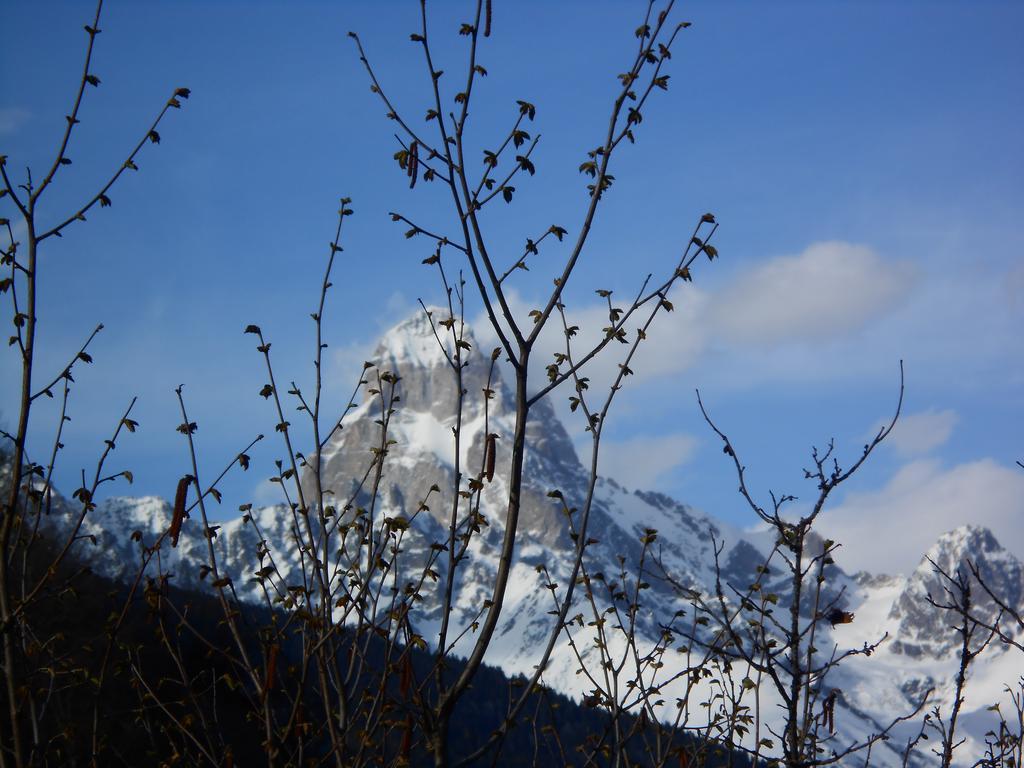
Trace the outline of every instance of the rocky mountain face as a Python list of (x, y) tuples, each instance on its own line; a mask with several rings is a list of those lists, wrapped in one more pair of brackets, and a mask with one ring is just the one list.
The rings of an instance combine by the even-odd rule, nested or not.
[(950, 619), (948, 612), (933, 604), (946, 605), (959, 597), (959, 588), (949, 580), (961, 579), (968, 587), (973, 613), (991, 626), (999, 618), (1000, 608), (981, 585), (971, 569), (976, 568), (983, 582), (993, 593), (1010, 606), (1024, 605), (1024, 570), (1020, 561), (1002, 548), (989, 529), (967, 525), (943, 535), (925, 555), (892, 607), (889, 618), (898, 622), (893, 651), (912, 657), (926, 656), (941, 657), (956, 650), (957, 637), (949, 631)]
[[(515, 414), (515, 400), (498, 364), (491, 373), (490, 355), (480, 353), (471, 332), (466, 335), (469, 365), (464, 369), (458, 479), (454, 457), (457, 392), (456, 378), (426, 316), (419, 314), (388, 331), (375, 353), (376, 370), (394, 373), (399, 400), (388, 415), (379, 396), (368, 394), (321, 452), (322, 484), (330, 502), (340, 511), (371, 504), (373, 449), (381, 444), (382, 420), (389, 419), (387, 458), (374, 505), (374, 515), (404, 515), (412, 521), (401, 549), (406, 574), (416, 571), (437, 544), (447, 542), (450, 514), (469, 478), (482, 475), (488, 434), (496, 434), (496, 470), (479, 495), (483, 523), (455, 573), (453, 625), (468, 628), (491, 593), (508, 497), (505, 481)], [(913, 711), (922, 692), (936, 688), (936, 702), (947, 701), (954, 669), (955, 639), (942, 612), (927, 605), (927, 593), (940, 600), (943, 586), (928, 560), (952, 574), (969, 558), (992, 587), (1015, 605), (1024, 605), (1024, 569), (985, 529), (965, 527), (941, 537), (911, 577), (850, 576), (830, 565), (822, 601), (855, 613), (854, 624), (836, 626), (816, 646), (841, 651), (890, 638), (870, 658), (856, 657), (839, 669), (826, 690), (839, 689), (835, 716), (838, 746), (877, 732), (896, 715)], [(676, 611), (692, 609), (685, 590), (714, 595), (717, 579), (729, 594), (752, 584), (775, 541), (765, 533), (743, 533), (663, 494), (626, 489), (608, 476), (596, 479), (588, 527), (587, 571), (612, 582), (621, 574), (648, 584), (635, 622), (644, 647), (655, 647)], [(553, 598), (569, 580), (575, 545), (563, 507), (583, 509), (591, 476), (550, 404), (542, 399), (530, 412), (515, 562), (502, 616), (486, 661), (510, 673), (531, 673), (552, 627)], [(249, 511), (249, 520), (230, 520), (205, 533), (196, 517), (185, 522), (177, 548), (162, 548), (160, 566), (181, 586), (201, 587), (208, 578), (202, 568), (212, 546), (221, 572), (230, 575), (244, 599), (264, 599), (252, 576), (272, 556), (285, 580), (300, 573), (295, 534), (302, 522), (294, 509), (282, 504)], [(83, 533), (97, 537), (90, 555), (106, 574), (125, 577), (138, 567), (138, 531), (144, 543), (154, 541), (170, 524), (171, 507), (165, 500), (150, 498), (108, 498), (87, 518)], [(563, 634), (544, 673), (545, 683), (576, 697), (588, 694), (587, 676), (578, 674), (579, 661)], [(440, 567), (436, 583), (428, 584), (415, 629), (429, 642), (437, 637), (446, 572)], [(1005, 648), (994, 648), (978, 673), (983, 694), (970, 702), (980, 713), (998, 693), (989, 679), (1008, 674), (1013, 658)], [(773, 566), (763, 589), (776, 595), (778, 615), (788, 611), (790, 585)], [(877, 747), (878, 764), (897, 764), (896, 738)], [(997, 609), (978, 588), (974, 598), (987, 617)], [(980, 754), (981, 724), (962, 750)], [(575, 639), (587, 659), (588, 630), (580, 629)], [(656, 529), (657, 541), (645, 554), (642, 539)], [(309, 472), (301, 480), (307, 495), (316, 489)], [(468, 633), (455, 652), (471, 648), (472, 633)], [(591, 610), (580, 601), (581, 615)], [(673, 701), (669, 685), (664, 699)]]
[[(391, 329), (373, 354), (378, 370), (397, 373), (401, 400), (391, 418), (389, 436), (398, 442), (389, 450), (389, 466), (378, 493), (384, 510), (409, 510), (435, 488), (425, 513), (414, 518), (415, 536), (403, 546), (407, 567), (414, 570), (427, 557), (430, 544), (445, 541), (456, 489), (483, 468), (486, 436), (495, 433), (497, 471), (481, 492), (480, 507), (487, 524), (475, 539), (456, 574), (457, 622), (465, 626), (473, 620), (480, 604), (491, 596), (484, 587), (492, 583), (497, 555), (504, 533), (503, 522), (508, 496), (506, 481), (515, 416), (515, 399), (499, 365), (491, 372), (489, 356), (476, 353), (477, 342), (468, 330), (464, 340), (470, 345), (469, 363), (462, 373), (464, 395), (459, 452), (461, 485), (455, 482), (454, 435), (457, 387), (455, 376), (425, 315), (420, 314)], [(553, 582), (566, 583), (575, 547), (562, 505), (582, 509), (591, 476), (577, 456), (573, 443), (547, 399), (532, 407), (526, 429), (527, 442), (513, 582), (491, 660), (509, 671), (530, 673), (536, 660), (535, 644), (545, 639), (550, 629), (551, 594), (543, 586), (550, 581), (537, 570), (546, 568)], [(587, 551), (595, 572), (618, 573), (620, 556), (631, 570), (641, 560), (641, 539), (649, 528), (666, 532), (659, 541), (661, 557), (679, 583), (697, 588), (713, 579), (714, 557), (712, 537), (726, 546), (720, 556), (727, 570), (751, 581), (762, 556), (736, 534), (689, 507), (660, 494), (628, 491), (610, 478), (597, 479), (587, 532), (578, 535), (596, 539)], [(323, 451), (322, 484), (334, 492), (336, 503), (342, 507), (355, 491), (372, 457), (368, 448), (380, 442), (381, 403), (370, 401), (361, 406)], [(440, 620), (440, 603), (427, 594), (420, 620), (423, 637), (429, 637)], [(679, 597), (665, 582), (650, 579), (658, 608), (674, 611)], [(656, 637), (658, 609), (639, 617), (646, 629)], [(438, 597), (447, 586), (442, 571), (433, 594)], [(437, 309), (435, 320), (448, 314)]]

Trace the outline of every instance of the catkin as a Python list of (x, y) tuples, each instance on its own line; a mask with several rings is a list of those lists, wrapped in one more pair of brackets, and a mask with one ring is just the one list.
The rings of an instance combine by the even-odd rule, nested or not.
[(273, 689), (275, 682), (277, 661), (279, 650), (279, 646), (275, 643), (269, 649), (266, 666), (266, 677), (264, 687), (265, 696)]
[(488, 482), (492, 482), (494, 474), (496, 457), (496, 440), (498, 436), (493, 433), (487, 435), (485, 450), (485, 470), (484, 475)]
[(185, 504), (187, 497), (188, 488), (192, 481), (192, 476), (186, 475), (179, 480), (177, 486), (171, 524), (168, 532), (171, 538), (172, 547), (176, 547), (178, 542), (181, 528), (185, 514)]
[(414, 140), (410, 145), (407, 163), (407, 172), (410, 179), (410, 188), (414, 187), (418, 177), (418, 144)]

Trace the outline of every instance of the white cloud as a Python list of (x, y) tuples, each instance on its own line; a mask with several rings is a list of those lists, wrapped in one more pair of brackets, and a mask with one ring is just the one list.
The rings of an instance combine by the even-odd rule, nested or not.
[[(702, 355), (706, 341), (703, 318), (705, 314), (706, 296), (692, 286), (676, 286), (668, 296), (674, 308), (672, 312), (660, 311), (647, 332), (647, 338), (640, 345), (629, 366), (635, 377), (625, 382), (628, 386), (635, 386), (637, 382), (674, 374), (691, 367)], [(574, 353), (578, 356), (601, 341), (603, 337), (602, 329), (610, 324), (607, 306), (596, 304), (578, 309), (568, 308), (567, 315), (570, 324), (579, 326), (580, 332), (573, 340)], [(628, 345), (612, 342), (587, 367), (586, 375), (596, 382), (610, 384), (629, 350)], [(545, 339), (545, 358), (557, 351), (564, 351), (564, 337), (560, 322)], [(637, 321), (628, 327), (627, 339), (631, 342), (637, 337), (635, 327), (646, 321), (654, 304), (639, 309), (633, 319)], [(624, 300), (613, 304), (626, 310), (628, 302)]]
[(907, 262), (885, 262), (869, 247), (841, 242), (819, 242), (811, 245), (798, 255), (775, 258), (740, 275), (713, 301), (710, 319), (714, 328), (728, 341), (736, 343), (770, 343), (801, 339), (824, 339), (854, 331), (896, 306), (907, 293), (913, 281), (913, 270)]
[[(356, 384), (360, 379), (364, 363), (372, 358), (386, 331), (396, 324), (414, 315), (422, 312), (422, 308), (415, 302), (409, 300), (401, 291), (393, 291), (386, 300), (383, 311), (374, 320), (375, 327), (369, 337), (341, 342), (332, 339), (325, 369), (324, 385), (330, 396), (337, 398), (348, 398)], [(347, 401), (341, 403), (340, 408), (344, 409)]]
[[(703, 319), (707, 296), (690, 285), (677, 286), (668, 295), (675, 309), (671, 312), (660, 311), (628, 367), (635, 373), (624, 382), (629, 389), (653, 378), (672, 375), (691, 367), (703, 353), (706, 342)], [(596, 302), (579, 306), (569, 304), (566, 310), (567, 323), (580, 329), (572, 340), (573, 357), (580, 359), (603, 339), (602, 328), (610, 325), (607, 304)], [(614, 341), (585, 366), (581, 374), (591, 380), (591, 396), (594, 400), (605, 395), (630, 347)], [(551, 362), (556, 352), (565, 353), (565, 337), (560, 318), (555, 313), (539, 338), (532, 357), (534, 368), (531, 375), (536, 387), (546, 381), (544, 367)], [(471, 323), (482, 350), (498, 343), (486, 315), (482, 313)], [(534, 307), (513, 291), (507, 295), (508, 303), (524, 330), (529, 330), (529, 311)], [(629, 324), (627, 336), (631, 343), (636, 337), (636, 326), (646, 320), (654, 303), (643, 306), (634, 316), (636, 323)], [(622, 301), (612, 302), (616, 306), (626, 310), (630, 302), (623, 297)]]
[[(737, 365), (748, 370), (743, 380), (761, 378), (822, 377), (805, 372), (846, 370), (859, 356), (850, 346), (850, 335), (890, 312), (907, 297), (914, 283), (915, 270), (909, 262), (887, 262), (867, 246), (838, 242), (820, 242), (809, 245), (801, 254), (770, 259), (736, 277), (719, 289), (708, 291), (679, 282), (669, 294), (676, 311), (659, 315), (630, 365), (636, 376), (626, 383), (632, 387), (652, 379), (676, 375), (703, 361), (711, 363), (713, 371)], [(598, 300), (580, 305), (568, 304), (568, 322), (581, 328), (574, 340), (574, 350), (578, 355), (601, 340), (601, 329), (608, 324), (607, 304)], [(586, 374), (592, 381), (592, 391), (597, 391), (616, 374), (626, 346), (613, 344), (588, 365)], [(554, 316), (538, 341), (533, 360), (542, 369), (556, 352), (564, 352), (564, 338), (558, 318)], [(513, 292), (508, 301), (516, 316), (529, 328), (528, 313), (534, 306)], [(482, 313), (474, 324), (481, 341), (493, 342), (486, 318)], [(828, 341), (829, 356), (818, 345)], [(629, 303), (625, 295), (615, 306)], [(636, 318), (647, 318), (646, 307)]]
[(404, 319), (416, 311), (421, 309), (417, 303), (409, 300), (402, 292), (396, 290), (389, 295), (385, 303), (385, 309), (388, 327)]
[(29, 121), (32, 115), (30, 111), (21, 107), (9, 107), (5, 108), (0, 108), (0, 136), (4, 136), (16, 133), (24, 125)]
[(600, 474), (612, 478), (630, 488), (645, 490), (655, 489), (663, 476), (690, 460), (693, 456), (698, 444), (697, 439), (689, 434), (679, 433), (660, 436), (639, 435), (622, 441), (601, 440), (599, 468)]
[[(958, 420), (957, 414), (951, 409), (939, 411), (931, 410), (901, 416), (885, 442), (901, 456), (908, 457), (920, 456), (943, 445), (948, 441)], [(869, 437), (873, 437), (883, 425), (879, 423)]]
[(1024, 540), (1024, 473), (1015, 467), (1006, 467), (990, 459), (983, 459), (946, 468), (935, 460), (917, 460), (902, 467), (884, 487), (876, 491), (850, 494), (841, 505), (824, 515), (818, 530), (842, 544), (837, 561), (847, 571), (868, 570), (874, 572), (910, 572), (941, 534), (967, 523), (989, 527), (1000, 542), (1018, 557), (1024, 556), (1021, 545)]
[(364, 362), (372, 358), (378, 342), (376, 339), (368, 342), (353, 342), (342, 345), (335, 346), (327, 358), (324, 380), (324, 386), (334, 396), (342, 396), (347, 397), (360, 379)]
[(280, 483), (271, 482), (268, 478), (258, 482), (252, 489), (249, 496), (249, 501), (257, 506), (267, 506), (286, 503), (286, 499)]

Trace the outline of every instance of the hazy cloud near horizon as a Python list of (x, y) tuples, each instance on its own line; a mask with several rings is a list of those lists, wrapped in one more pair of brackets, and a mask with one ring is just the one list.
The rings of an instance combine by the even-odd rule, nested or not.
[(1000, 464), (989, 457), (948, 467), (936, 459), (915, 460), (901, 467), (884, 486), (876, 490), (849, 494), (841, 504), (823, 514), (818, 527), (822, 533), (843, 544), (836, 562), (848, 572), (867, 570), (871, 572), (909, 573), (917, 566), (923, 556), (941, 535), (964, 524), (972, 524), (990, 528), (1002, 545), (1018, 557), (1024, 556), (1020, 544), (1024, 539), (1024, 473), (1017, 468)]

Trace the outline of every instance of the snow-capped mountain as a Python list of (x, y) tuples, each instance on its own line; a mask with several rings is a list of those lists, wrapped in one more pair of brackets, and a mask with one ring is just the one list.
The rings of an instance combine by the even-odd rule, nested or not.
[(946, 605), (952, 597), (947, 591), (953, 586), (937, 569), (954, 579), (962, 578), (969, 587), (973, 612), (991, 625), (998, 619), (999, 608), (973, 575), (968, 560), (977, 567), (985, 585), (1010, 606), (1024, 605), (1024, 571), (1020, 562), (1003, 548), (988, 529), (967, 525), (943, 535), (928, 552), (912, 575), (891, 609), (889, 619), (897, 622), (893, 650), (912, 657), (922, 655), (941, 656), (955, 650), (955, 637), (947, 631), (950, 620), (945, 611), (931, 604), (928, 599)]
[[(466, 330), (468, 365), (464, 368), (458, 482), (454, 454), (458, 389), (448, 355), (435, 335), (449, 336), (420, 313), (389, 330), (376, 350), (363, 403), (351, 412), (321, 453), (322, 485), (328, 502), (342, 512), (370, 503), (373, 474), (367, 475), (387, 416), (389, 445), (373, 514), (412, 518), (403, 546), (404, 573), (414, 573), (431, 555), (432, 545), (446, 541), (455, 491), (483, 473), (488, 435), (495, 435), (496, 471), (480, 492), (481, 525), (456, 573), (454, 625), (462, 629), (476, 621), (493, 583), (508, 497), (506, 479), (516, 402), (500, 368)], [(880, 731), (894, 716), (912, 711), (926, 691), (934, 689), (928, 706), (948, 707), (956, 665), (956, 637), (944, 612), (927, 605), (926, 594), (942, 602), (942, 583), (930, 562), (953, 575), (970, 558), (990, 586), (1014, 606), (1024, 606), (1024, 568), (984, 529), (964, 527), (941, 537), (911, 577), (849, 575), (830, 564), (820, 603), (855, 613), (853, 624), (838, 623), (818, 648), (858, 649), (889, 636), (871, 655), (847, 659), (821, 691), (837, 690), (835, 749)], [(586, 550), (587, 573), (613, 581), (621, 574), (648, 582), (636, 621), (641, 647), (651, 649), (664, 641), (664, 626), (681, 610), (693, 611), (686, 589), (713, 596), (717, 575), (727, 591), (748, 589), (775, 543), (772, 535), (739, 531), (663, 494), (626, 489), (609, 476), (596, 481), (586, 537), (594, 540)], [(575, 544), (563, 506), (582, 509), (591, 477), (547, 399), (539, 401), (530, 412), (515, 562), (503, 612), (486, 660), (509, 673), (532, 673), (541, 647), (551, 632), (553, 602), (569, 579)], [(221, 574), (229, 575), (244, 599), (264, 597), (253, 577), (272, 557), (284, 580), (301, 571), (295, 540), (301, 517), (287, 503), (258, 509), (205, 533), (195, 515), (183, 525), (177, 548), (161, 548), (162, 566), (180, 586), (206, 588), (211, 580), (204, 569), (212, 545)], [(98, 538), (93, 552), (101, 570), (121, 578), (137, 569), (139, 542), (151, 544), (170, 525), (172, 506), (160, 498), (107, 498), (85, 521), (83, 533)], [(1024, 669), (1024, 657), (1015, 649), (992, 645), (976, 662), (963, 718), (970, 740), (959, 752), (963, 760), (980, 754), (984, 733), (994, 720), (985, 710)], [(590, 694), (590, 686), (564, 633), (543, 673), (546, 684), (579, 698)], [(425, 595), (415, 628), (429, 642), (437, 639), (446, 573), (442, 570)], [(874, 764), (897, 764), (902, 742), (920, 726), (909, 722), (898, 730), (899, 737), (876, 746)], [(790, 587), (773, 565), (761, 591), (776, 595), (778, 614), (788, 610)], [(586, 625), (592, 617), (578, 595), (577, 611), (587, 619), (571, 626), (585, 659), (594, 655)], [(379, 371), (393, 374), (398, 400), (389, 415), (374, 378)], [(995, 605), (978, 588), (972, 593), (984, 615), (994, 619)], [(776, 710), (768, 693), (761, 705), (769, 726)], [(621, 653), (625, 642), (610, 632), (608, 648)], [(642, 539), (654, 530), (658, 537), (645, 556)], [(309, 472), (301, 480), (307, 497), (316, 491)], [(468, 633), (455, 652), (471, 649), (472, 633)], [(665, 686), (664, 699), (671, 702), (678, 683)], [(642, 555), (647, 571), (637, 577)], [(434, 323), (448, 312), (435, 309)], [(650, 562), (656, 551), (661, 565)]]
[[(870, 658), (851, 659), (834, 681), (854, 708), (873, 713), (894, 712), (928, 695), (926, 713), (936, 709), (947, 716), (954, 698), (954, 678), (958, 669), (961, 637), (957, 632), (958, 616), (929, 603), (946, 604), (960, 591), (936, 571), (936, 566), (954, 579), (960, 574), (969, 586), (973, 615), (991, 624), (998, 618), (998, 608), (972, 575), (972, 564), (992, 591), (1019, 611), (1024, 604), (1024, 565), (997, 542), (990, 530), (968, 524), (942, 535), (923, 557), (910, 576), (873, 576), (862, 572), (855, 577), (858, 587), (851, 595), (858, 621), (835, 633), (852, 646), (889, 637)], [(968, 739), (955, 756), (954, 764), (972, 765), (984, 753), (986, 733), (997, 724), (989, 707), (1000, 702), (1006, 705), (1007, 685), (1014, 689), (1024, 674), (1024, 653), (994, 638), (970, 667), (958, 736)], [(896, 728), (893, 741), (905, 741), (920, 730), (920, 718)], [(988, 639), (990, 633), (979, 627), (970, 644), (973, 651)], [(930, 732), (932, 741), (924, 744), (933, 744), (937, 734)]]

